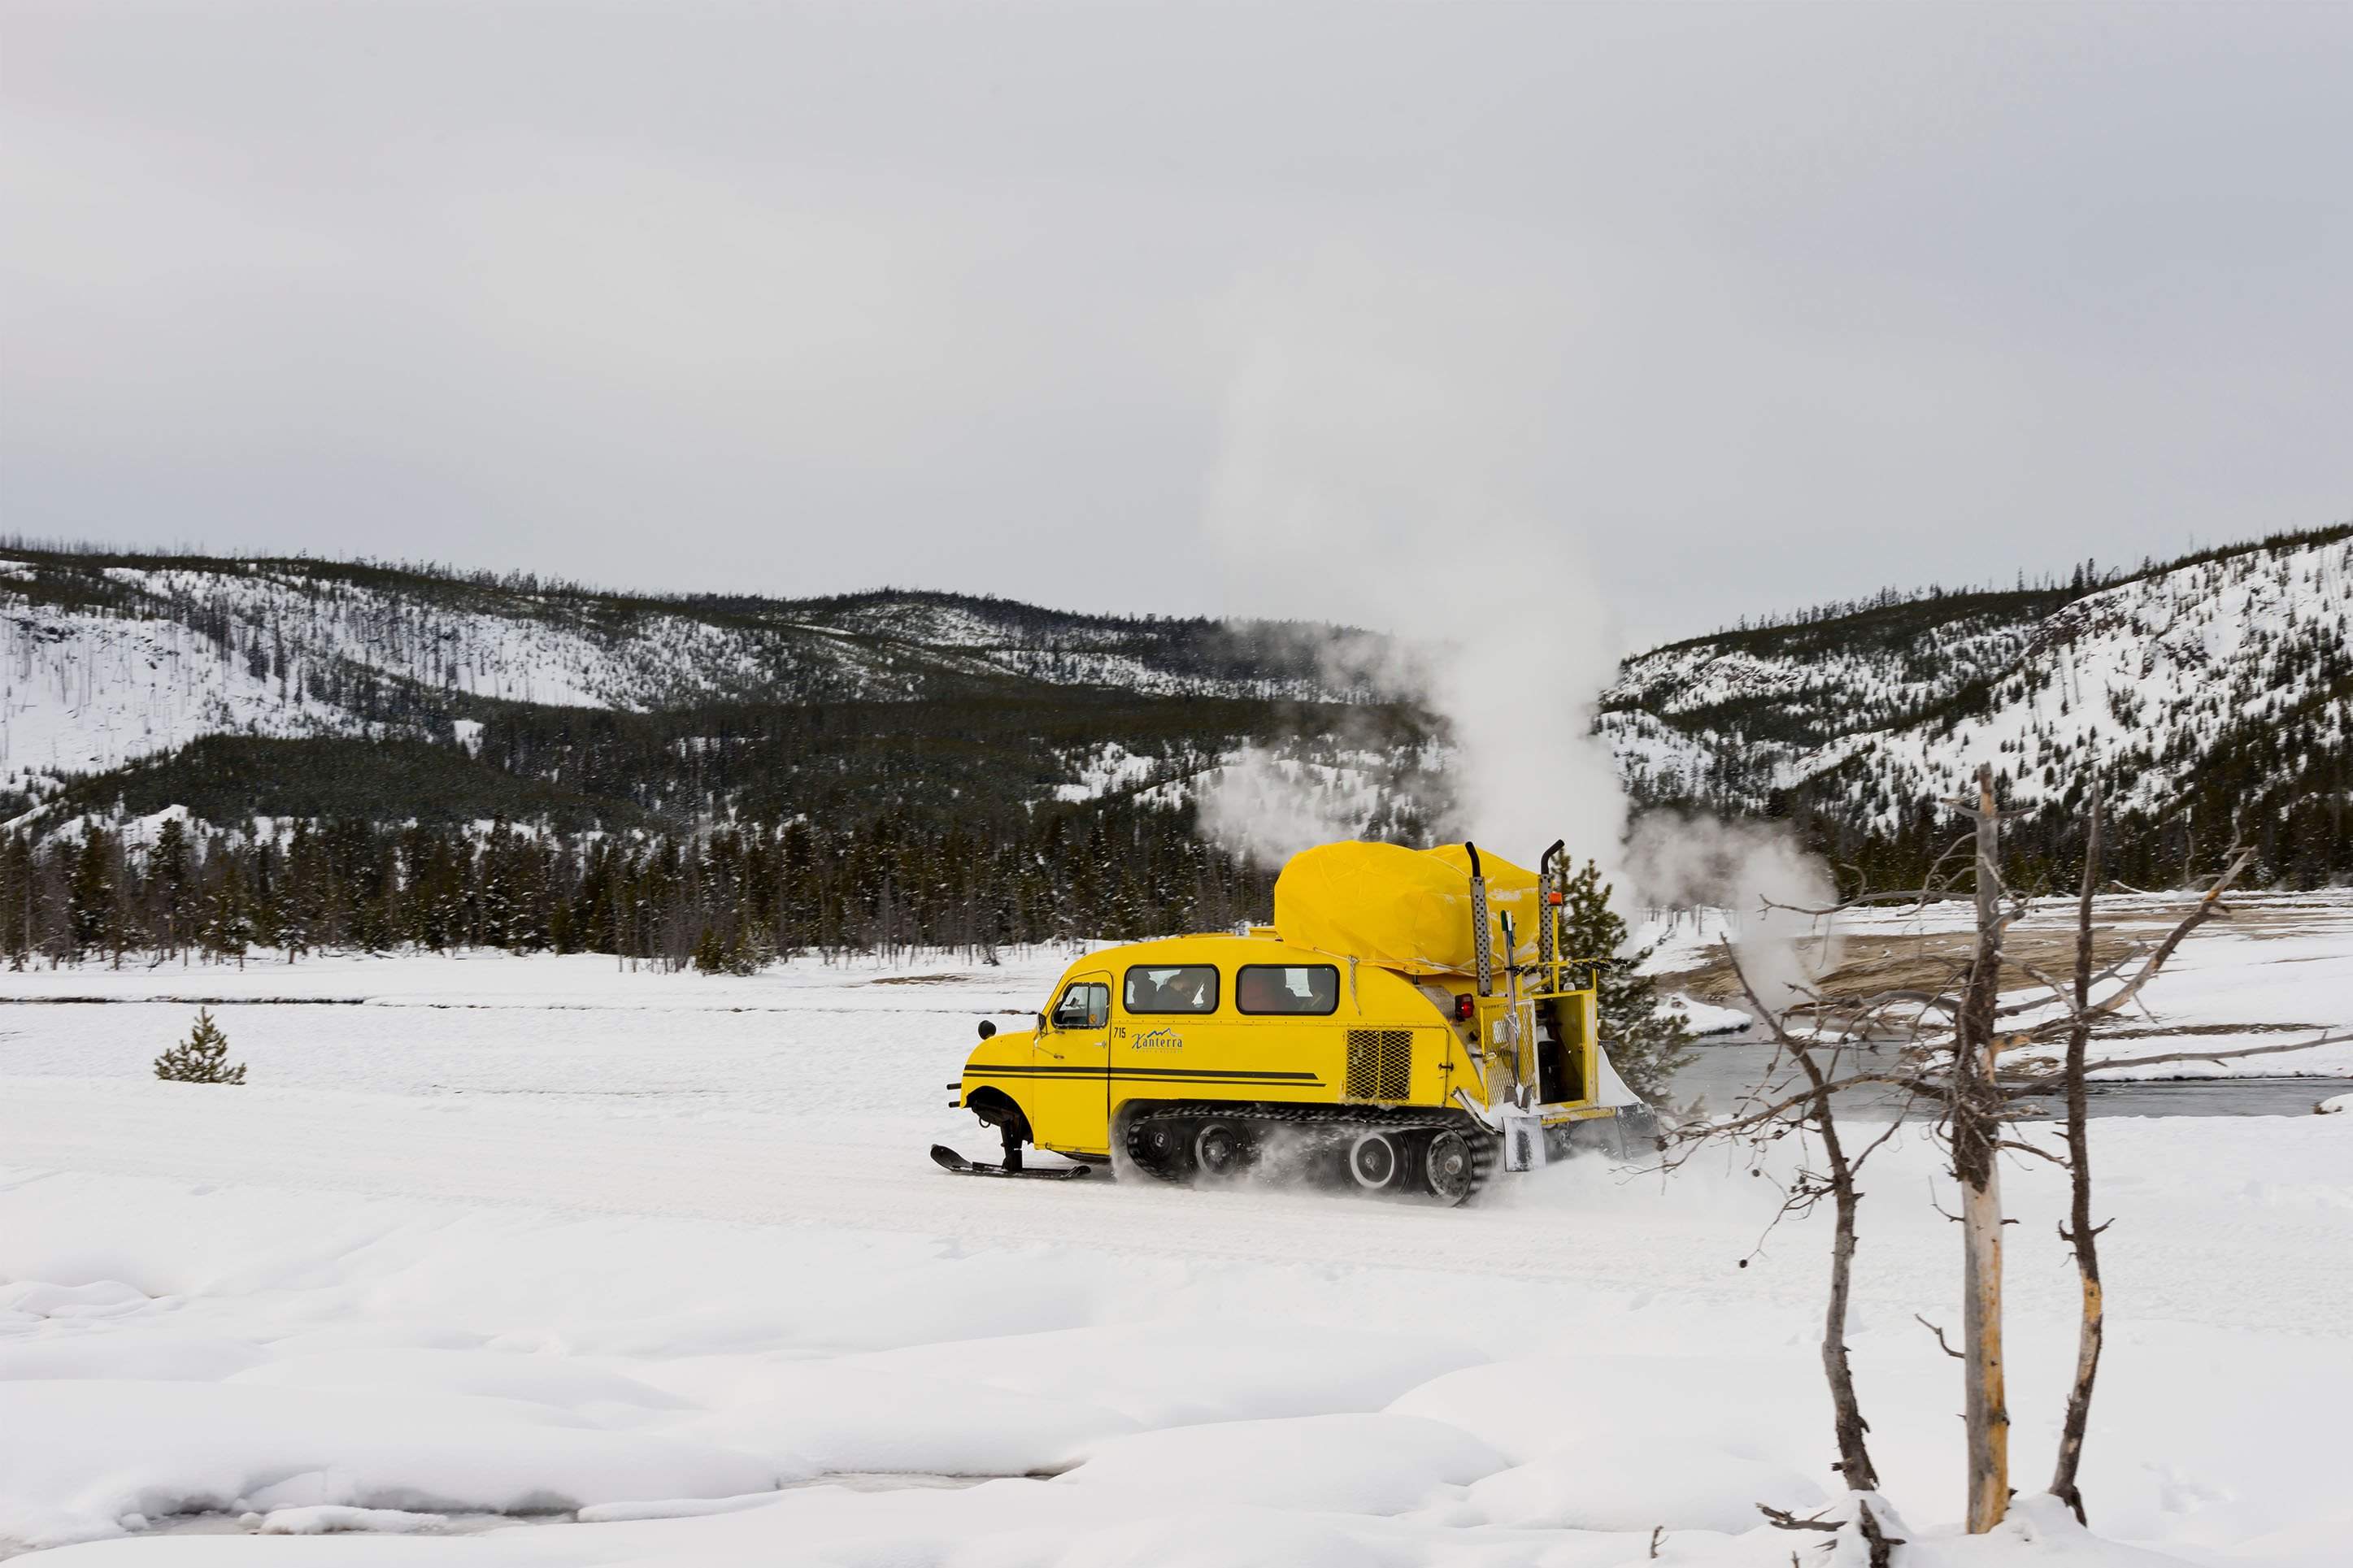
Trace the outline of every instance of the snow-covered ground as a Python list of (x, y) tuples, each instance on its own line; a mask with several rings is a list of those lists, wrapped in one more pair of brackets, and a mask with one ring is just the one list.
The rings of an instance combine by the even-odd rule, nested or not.
[[(2229, 897), (2230, 918), (2212, 921), (2192, 934), (2130, 1008), (2097, 1036), (2093, 1060), (2269, 1047), (2353, 1028), (2353, 889), (2249, 893)], [(1809, 969), (1846, 964), (1905, 956), (1971, 930), (1971, 905), (1959, 900), (1915, 910), (1859, 910), (1819, 921), (1790, 921), (1787, 927)], [(1728, 927), (1725, 910), (1709, 910), (1653, 914), (1637, 931), (1637, 943), (1657, 947), (1645, 971), (1666, 978), (1669, 987), (1718, 958)], [(2353, 1075), (2353, 1043), (2224, 1062), (2182, 1062), (2098, 1073), (2107, 1079)], [(2098, 900), (2095, 926), (2144, 950), (2162, 940), (2190, 908), (2183, 894), (2106, 895)], [(2072, 942), (2078, 911), (2073, 898), (2033, 899), (2008, 939), (2014, 952)], [(2005, 998), (2031, 1001), (2042, 988), (2015, 965), (2004, 972)], [(2055, 1014), (2055, 1006), (2017, 1015), (2020, 1027)], [(2072, 958), (2054, 968), (2044, 952), (2043, 973), (2071, 973)], [(1713, 1008), (1694, 1020), (1703, 1028), (1718, 1016)]]
[[(768, 1564), (1620, 1564), (1666, 1563), (1811, 1564), (1814, 1539), (1753, 1527), (1756, 1503), (1803, 1505), (1838, 1490), (1817, 1359), (1825, 1226), (1787, 1224), (1756, 1250), (1778, 1194), (1730, 1159), (1660, 1178), (1575, 1161), (1455, 1213), (1286, 1193), (958, 1179), (928, 1163), (932, 1141), (989, 1147), (946, 1094), (978, 1018), (1035, 1008), (1067, 953), (1028, 952), (994, 970), (940, 959), (893, 969), (797, 963), (745, 979), (626, 972), (601, 959), (425, 958), (0, 974), (0, 1535), (94, 1565), (373, 1562), (426, 1568), (722, 1560)], [(2342, 1415), (2353, 1399), (2353, 1116), (2098, 1122), (2112, 1343), (2085, 1467), (2099, 1534), (2214, 1564), (2335, 1563), (2353, 1528)], [(2031, 1501), (1998, 1543), (1952, 1540), (1960, 1491), (1957, 1376), (1912, 1314), (1951, 1325), (1959, 1261), (1934, 1151), (1914, 1139), (1873, 1157), (1852, 1336), (1875, 1449), (1918, 1563), (2122, 1561)], [(2045, 1475), (2072, 1349), (2073, 1277), (2053, 1232), (2063, 1192), (2052, 1171), (2033, 1161), (2009, 1171), (2014, 1479), (2031, 1494)], [(162, 1084), (145, 1074), (212, 998), (248, 1088)]]

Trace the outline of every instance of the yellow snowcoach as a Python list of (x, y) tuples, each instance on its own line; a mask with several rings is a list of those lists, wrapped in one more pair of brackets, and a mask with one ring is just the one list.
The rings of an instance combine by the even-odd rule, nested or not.
[[(983, 1175), (1081, 1176), (1121, 1152), (1144, 1173), (1168, 1181), (1227, 1180), (1252, 1172), (1277, 1180), (1328, 1179), (1369, 1194), (1417, 1194), (1450, 1205), (1470, 1198), (1498, 1166), (1525, 1170), (1572, 1147), (1580, 1131), (1649, 1134), (1651, 1115), (1612, 1069), (1598, 1033), (1594, 962), (1562, 952), (1556, 843), (1533, 874), (1465, 844), (1425, 851), (1348, 841), (1305, 851), (1288, 861), (1275, 886), (1275, 925), (1131, 943), (1084, 955), (1066, 972), (1031, 1031), (998, 1033), (988, 1021), (955, 1089), (957, 1101), (1002, 1135), (1002, 1164), (974, 1163), (940, 1145), (932, 1153), (947, 1169)], [(1067, 1155), (1071, 1167), (1025, 1168), (1024, 1145)]]

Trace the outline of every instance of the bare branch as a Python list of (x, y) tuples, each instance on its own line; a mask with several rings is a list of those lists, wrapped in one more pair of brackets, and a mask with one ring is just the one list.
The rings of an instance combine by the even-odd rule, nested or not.
[[(2258, 1056), (2300, 1051), (2335, 1044), (2353, 1043), (2353, 1032), (2345, 1032), (2283, 1045), (2243, 1047), (2214, 1052), (2178, 1052), (2138, 1058), (2097, 1060), (2087, 1063), (2087, 1070), (2096, 1071), (2191, 1062), (2221, 1064)], [(2011, 1092), (2032, 1092), (2034, 1087), (2060, 1080), (2063, 1075), (2058, 1072), (2046, 1072), (2015, 1080), (2020, 1087)]]
[(1789, 1511), (1761, 1503), (1756, 1505), (1775, 1527), (1785, 1530), (1810, 1530), (1834, 1533), (1844, 1528), (1841, 1523), (1822, 1519), (1818, 1516), (1800, 1519)]
[(1938, 875), (1945, 864), (1974, 841), (1966, 834), (1947, 848), (1928, 868), (1922, 888), (1870, 894), (1862, 894), (1830, 906), (1813, 907), (1785, 904), (1760, 897), (1760, 907), (1823, 918), (1857, 908), (1912, 900), (1920, 907), (1961, 897), (1951, 890), (1949, 879), (1940, 880)]
[(2170, 931), (2143, 963), (2138, 973), (2108, 997), (2089, 1005), (2086, 1011), (2095, 1015), (2115, 1013), (2134, 999), (2193, 931), (2222, 910), (2219, 900), (2256, 855), (2253, 847), (2235, 847), (2228, 867), (2213, 879), (2213, 886), (2200, 898), (2197, 907)]
[(1929, 1322), (1920, 1314), (1915, 1313), (1915, 1321), (1931, 1331), (1944, 1352), (1952, 1359), (1966, 1360), (1962, 1352), (1955, 1350), (1949, 1345), (1940, 1326)]
[(1932, 1079), (1912, 1075), (1887, 1073), (1857, 1073), (1835, 1079), (1826, 1079), (1820, 1090), (1810, 1087), (1797, 1091), (1759, 1109), (1725, 1121), (1694, 1128), (1690, 1137), (1694, 1141), (1736, 1133), (1786, 1117), (1789, 1112), (1816, 1100), (1820, 1094), (1832, 1094), (1854, 1088), (1873, 1084), (1899, 1088), (1926, 1098), (1943, 1095), (1943, 1086)]
[[(2028, 961), (2012, 956), (2010, 962), (2055, 994), (2061, 1005), (2072, 1010), (2073, 1004), (2068, 994), (2068, 986), (2056, 980)], [(2090, 983), (2095, 984), (2116, 978), (2134, 960), (2147, 951), (2146, 943), (2135, 943), (2132, 948), (2105, 969), (2090, 976)], [(2010, 1016), (2048, 1004), (2039, 1001), (2015, 1003), (1998, 1010), (1997, 1016)]]

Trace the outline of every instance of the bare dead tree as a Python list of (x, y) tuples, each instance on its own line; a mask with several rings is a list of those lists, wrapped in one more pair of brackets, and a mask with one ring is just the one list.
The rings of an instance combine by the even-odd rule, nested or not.
[[(1820, 1355), (1831, 1399), (1838, 1468), (1852, 1494), (1876, 1493), (1879, 1486), (1847, 1342), (1853, 1263), (1858, 1244), (1859, 1170), (1903, 1123), (1900, 1110), (1875, 1137), (1851, 1152), (1831, 1096), (1855, 1079), (1837, 1078), (1842, 1045), (1825, 1045), (1791, 1030), (1787, 1013), (1765, 1005), (1729, 942), (1725, 954), (1751, 1006), (1771, 1033), (1778, 1047), (1763, 1085), (1727, 1121), (1685, 1125), (1667, 1136), (1667, 1164), (1678, 1164), (1706, 1144), (1730, 1140), (1746, 1142), (1754, 1158), (1768, 1144), (1793, 1134), (1809, 1135), (1820, 1146), (1823, 1169), (1817, 1172), (1802, 1162), (1786, 1191), (1774, 1222), (1811, 1212), (1827, 1196), (1834, 1216), (1831, 1268)], [(1886, 1535), (1866, 1496), (1856, 1496), (1853, 1526), (1864, 1542), (1872, 1568), (1888, 1568), (1897, 1539)], [(1777, 1528), (1836, 1531), (1848, 1527), (1821, 1518), (1801, 1520), (1759, 1504)]]
[(2095, 767), (2088, 795), (2085, 855), (2078, 911), (2073, 1000), (2063, 1072), (2067, 1089), (2064, 1137), (2071, 1189), (2070, 1218), (2058, 1234), (2072, 1249), (2079, 1273), (2082, 1309), (2076, 1371), (2068, 1399), (2050, 1491), (2069, 1506), (2080, 1522), (2089, 1522), (2076, 1479), (2104, 1338), (2105, 1304), (2095, 1241), (2104, 1226), (2093, 1224), (2086, 1060), (2093, 1020), (2090, 1006), (2093, 982), (2094, 903), (2102, 868), (2102, 811)]
[(2000, 870), (1999, 812), (1990, 765), (1980, 765), (1974, 805), (1976, 937), (1947, 1084), (1947, 1127), (1954, 1174), (1959, 1184), (1963, 1238), (1963, 1343), (1967, 1461), (1967, 1528), (1970, 1533), (1986, 1533), (2000, 1522), (2007, 1510), (2009, 1428), (2002, 1343), (2002, 1218), (1998, 1155), (2008, 1110), (1998, 1084), (1997, 1011), (2005, 920)]
[[(1839, 1002), (1819, 995), (1781, 1013), (1764, 1006), (1734, 957), (1742, 987), (1792, 1071), (1767, 1081), (1730, 1119), (1677, 1134), (1691, 1141), (1743, 1136), (1761, 1143), (1799, 1130), (1821, 1141), (1827, 1172), (1799, 1173), (1781, 1217), (1831, 1198), (1834, 1215), (1831, 1293), (1822, 1352), (1841, 1454), (1841, 1468), (1859, 1491), (1872, 1470), (1843, 1339), (1860, 1195), (1853, 1175), (1863, 1156), (1849, 1157), (1831, 1103), (1836, 1093), (1873, 1084), (1943, 1103), (1940, 1125), (1962, 1193), (1964, 1239), (1964, 1348), (1947, 1351), (1964, 1362), (1968, 1530), (1978, 1534), (1999, 1524), (2008, 1510), (2008, 1422), (2002, 1347), (2000, 1154), (2009, 1152), (2052, 1159), (2070, 1171), (2071, 1216), (2059, 1234), (2074, 1248), (2084, 1298), (2079, 1352), (2052, 1490), (2084, 1518), (2077, 1476), (2105, 1327), (2089, 1159), (2088, 1077), (2091, 1070), (2199, 1061), (2223, 1062), (2353, 1040), (2353, 1031), (2280, 1045), (2092, 1060), (2094, 1029), (2135, 1002), (2189, 936), (2208, 921), (2230, 917), (2221, 898), (2253, 858), (2238, 846), (2191, 910), (2158, 942), (2095, 969), (2093, 900), (2101, 888), (2102, 827), (2095, 792), (2077, 915), (2073, 985), (2063, 986), (2025, 961), (2012, 964), (2051, 994), (2000, 1003), (2005, 933), (2022, 908), (2011, 902), (2000, 877), (2000, 810), (1989, 767), (1979, 769), (1975, 797), (1947, 802), (1972, 818), (1972, 886), (1936, 876), (1900, 895), (1865, 895), (1812, 913), (1827, 917), (1872, 902), (1909, 901), (1915, 909), (1967, 895), (1976, 906), (1971, 958), (1950, 965), (1944, 986)], [(2019, 1102), (2056, 1084), (2066, 1089), (2063, 1157), (2010, 1134)], [(1841, 1072), (1842, 1043), (1873, 1036), (1907, 1040), (1897, 1065)], [(2023, 1054), (2064, 1039), (2065, 1054), (2058, 1067), (2029, 1065)], [(2057, 1015), (2011, 1029), (2004, 1025), (2057, 1002)]]
[[(2065, 1089), (2064, 1162), (2070, 1179), (2070, 1215), (2058, 1234), (2071, 1247), (2078, 1268), (2082, 1303), (2077, 1363), (2066, 1405), (2050, 1490), (2074, 1512), (2079, 1521), (2089, 1522), (2077, 1479), (2105, 1333), (2105, 1300), (2096, 1240), (2108, 1225), (2093, 1221), (2093, 1177), (2089, 1146), (2088, 1076), (2090, 1068), (2135, 1068), (2199, 1061), (2221, 1063), (2347, 1041), (2353, 1033), (2340, 1033), (2280, 1046), (2242, 1047), (2216, 1052), (2180, 1052), (2089, 1062), (2088, 1047), (2095, 1022), (2117, 1012), (2138, 994), (2186, 938), (2210, 920), (2230, 918), (2223, 896), (2253, 858), (2252, 851), (2235, 846), (2229, 861), (2190, 910), (2147, 957), (2130, 980), (2096, 1004), (2093, 1000), (2094, 898), (2102, 879), (2103, 819), (2095, 776), (2087, 813), (2085, 865), (2078, 907), (2074, 979), (2071, 1003), (2063, 1017), (2025, 1037), (2030, 1042), (2061, 1021), (2066, 1028), (2066, 1050), (2057, 1074)], [(2037, 1092), (2048, 1079), (2029, 1077), (2015, 1080), (2008, 1091), (2014, 1096)]]

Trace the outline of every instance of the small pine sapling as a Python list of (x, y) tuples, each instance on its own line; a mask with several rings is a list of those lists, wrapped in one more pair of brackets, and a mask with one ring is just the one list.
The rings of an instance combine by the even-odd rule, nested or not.
[(1564, 957), (1608, 960), (1599, 972), (1598, 1003), (1601, 1035), (1612, 1064), (1630, 1089), (1652, 1104), (1663, 1104), (1672, 1078), (1690, 1060), (1693, 1035), (1682, 1016), (1664, 1007), (1654, 979), (1638, 972), (1655, 948), (1624, 952), (1631, 934), (1626, 921), (1609, 907), (1613, 886), (1601, 879), (1597, 863), (1589, 860), (1563, 885)]
[(154, 1060), (155, 1076), (161, 1079), (184, 1082), (241, 1085), (245, 1082), (246, 1064), (227, 1065), (227, 1038), (207, 1009), (201, 1009), (188, 1039), (176, 1044)]

